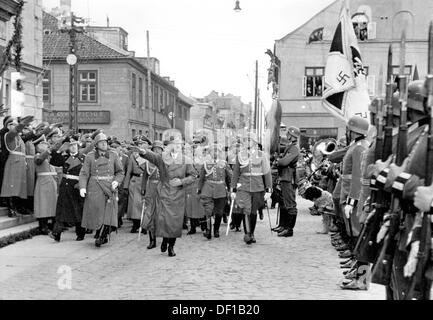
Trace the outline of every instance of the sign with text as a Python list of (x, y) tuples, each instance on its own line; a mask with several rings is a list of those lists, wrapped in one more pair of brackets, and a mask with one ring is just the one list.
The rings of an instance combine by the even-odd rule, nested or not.
[[(110, 111), (78, 111), (78, 124), (110, 124), (111, 121), (110, 116)], [(60, 123), (69, 124), (69, 111), (52, 111), (50, 112), (46, 112), (44, 115), (44, 119), (50, 123)]]

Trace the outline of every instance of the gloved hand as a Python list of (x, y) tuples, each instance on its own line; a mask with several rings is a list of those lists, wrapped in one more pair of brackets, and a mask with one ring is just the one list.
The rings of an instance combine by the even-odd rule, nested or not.
[(389, 230), (390, 224), (390, 219), (386, 220), (385, 221), (382, 225), (379, 232), (378, 233), (376, 238), (376, 242), (379, 244), (384, 239), (387, 234)]
[(410, 278), (414, 273), (416, 270), (418, 259), (417, 254), (418, 256), (420, 241), (416, 241), (411, 244), (411, 248), (407, 262), (407, 263), (404, 268), (404, 275), (406, 278)]
[(265, 202), (267, 203), (267, 207), (270, 208), (271, 208), (272, 201), (271, 198), (272, 194), (270, 193), (266, 193), (264, 197)]
[(182, 181), (178, 178), (177, 178), (170, 180), (169, 184), (173, 187), (178, 187), (182, 185)]
[(112, 185), (112, 190), (115, 191), (119, 185), (120, 184), (116, 181), (113, 181), (111, 187)]
[(80, 196), (83, 198), (87, 197), (86, 196), (86, 189), (80, 189)]
[(415, 192), (414, 199), (414, 204), (420, 211), (425, 212), (429, 212), (431, 208), (431, 206), (433, 202), (433, 183), (431, 186), (427, 187), (418, 187), (417, 191)]
[(353, 212), (354, 207), (350, 205), (346, 205), (344, 209), (344, 212), (347, 219), (350, 219), (350, 217)]
[(233, 192), (229, 195), (231, 196), (231, 200), (233, 200), (234, 201), (236, 197), (236, 193), (234, 192)]
[(372, 170), (372, 175), (376, 177), (378, 176), (380, 172), (382, 172), (385, 168), (389, 167), (394, 157), (394, 155), (392, 155), (384, 162), (380, 160), (376, 161), (376, 162), (373, 169)]

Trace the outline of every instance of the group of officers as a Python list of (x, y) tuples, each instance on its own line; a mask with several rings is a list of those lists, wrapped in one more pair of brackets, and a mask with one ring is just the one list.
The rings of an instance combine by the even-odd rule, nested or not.
[[(156, 238), (162, 238), (161, 251), (173, 258), (176, 239), (181, 237), (187, 218), (190, 222), (189, 236), (196, 233), (196, 227), (201, 226), (205, 239), (218, 238), (221, 222), (230, 216), (230, 229), (239, 231), (243, 222), (244, 242), (249, 245), (256, 243), (255, 231), (258, 213), (262, 218), (266, 201), (270, 203), (273, 185), (270, 160), (262, 150), (257, 137), (253, 132), (243, 137), (237, 136), (230, 148), (219, 145), (204, 135), (196, 135), (191, 147), (182, 140), (182, 135), (177, 130), (166, 130), (162, 141), (151, 141), (143, 136), (135, 137), (131, 143), (121, 143), (114, 137), (107, 137), (100, 129), (91, 134), (77, 134), (72, 131), (62, 131), (62, 125), (45, 123), (33, 126), (33, 117), (14, 118), (7, 116), (3, 122), (4, 126), (1, 132), (1, 205), (9, 208), (9, 216), (33, 214), (38, 219), (40, 232), (60, 242), (63, 231), (75, 226), (76, 241), (83, 241), (86, 235), (95, 233), (95, 245), (99, 247), (109, 242), (110, 234), (123, 225), (122, 217), (126, 214), (133, 224), (131, 233), (148, 233), (150, 241), (148, 249), (156, 248)], [(295, 196), (296, 163), (299, 155), (297, 144), (300, 135), (299, 128), (289, 128), (289, 139), (294, 145), (273, 162), (279, 170), (281, 192), (281, 236), (292, 237), (297, 214)]]

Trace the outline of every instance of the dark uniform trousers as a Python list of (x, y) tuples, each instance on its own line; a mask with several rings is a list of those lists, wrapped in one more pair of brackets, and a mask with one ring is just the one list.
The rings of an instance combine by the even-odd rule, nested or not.
[(280, 214), (280, 226), (289, 229), (293, 230), (295, 226), (297, 218), (298, 210), (297, 212), (296, 195), (296, 186), (290, 182), (286, 181), (281, 181), (280, 184), (281, 192), (279, 200)]
[(205, 210), (206, 218), (209, 219), (213, 216), (215, 217), (214, 230), (219, 230), (224, 212), (224, 210), (226, 202), (226, 197), (217, 199), (212, 198), (208, 197), (203, 197), (205, 198), (201, 198), (201, 202)]

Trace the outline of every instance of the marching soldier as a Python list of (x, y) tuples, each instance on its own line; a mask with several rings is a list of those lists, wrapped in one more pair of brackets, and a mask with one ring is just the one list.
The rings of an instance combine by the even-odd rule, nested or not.
[[(232, 172), (233, 172), (233, 170), (237, 160), (237, 156), (240, 151), (242, 147), (242, 142), (240, 137), (238, 136), (236, 139), (235, 143), (229, 148), (228, 153), (228, 163)], [(232, 222), (231, 223), (230, 228), (236, 232), (241, 232), (240, 228), (243, 220), (243, 210), (238, 206), (236, 202), (235, 202), (233, 210), (232, 218)], [(228, 213), (230, 209), (230, 205), (229, 200), (226, 206), (227, 207), (227, 211)]]
[(279, 237), (292, 237), (297, 218), (296, 194), (297, 182), (298, 184), (296, 172), (297, 165), (300, 154), (298, 144), (301, 134), (299, 129), (295, 127), (290, 127), (288, 130), (287, 137), (289, 141), (289, 144), (282, 157), (278, 158), (276, 161), (276, 165), (278, 168), (278, 183), (281, 190), (279, 202), (280, 218), (280, 229), (277, 229)]
[[(119, 191), (118, 212), (118, 227), (120, 228), (123, 224), (123, 217), (126, 213), (128, 208), (128, 196), (129, 198), (128, 191), (124, 188), (124, 184), (125, 178), (119, 187)], [(122, 165), (123, 171), (127, 172), (129, 162), (129, 158), (126, 154), (118, 141), (114, 140), (110, 145), (110, 148), (117, 153)]]
[[(160, 174), (157, 166), (153, 164), (146, 160), (146, 170), (145, 170), (142, 182), (142, 190), (145, 190), (145, 195), (144, 199), (146, 207), (146, 209), (142, 225), (147, 231), (149, 234), (149, 238), (150, 242), (147, 248), (150, 250), (156, 248), (156, 226), (158, 214), (159, 207), (157, 207), (157, 203), (156, 198), (158, 195), (157, 189), (160, 182)], [(161, 157), (165, 146), (161, 141), (155, 141), (152, 146), (151, 151), (157, 155)]]
[[(347, 134), (351, 143), (347, 152), (343, 160), (342, 168), (341, 185), (340, 205), (345, 216), (346, 227), (349, 232), (352, 246), (356, 243), (356, 239), (359, 235), (361, 228), (359, 218), (357, 215), (358, 205), (363, 206), (359, 203), (360, 191), (362, 186), (361, 173), (361, 164), (363, 157), (363, 153), (368, 150), (370, 143), (366, 140), (369, 130), (369, 121), (358, 116), (351, 117), (347, 124)], [(366, 270), (364, 266), (369, 264), (358, 261), (353, 279), (346, 279), (339, 285), (343, 289), (368, 289), (368, 285), (363, 277)], [(353, 246), (349, 249), (353, 250)]]
[(157, 188), (156, 204), (157, 212), (155, 237), (163, 237), (163, 241), (161, 245), (161, 252), (166, 252), (168, 248), (168, 256), (172, 257), (176, 256), (174, 249), (176, 238), (180, 238), (182, 234), (186, 198), (185, 193), (185, 187), (194, 183), (196, 174), (191, 164), (192, 159), (187, 159), (182, 153), (182, 142), (180, 133), (169, 130), (164, 135), (169, 135), (168, 139), (168, 145), (161, 156), (150, 151), (144, 150), (139, 151), (140, 156), (157, 166), (160, 176), (160, 181)]
[(80, 196), (85, 199), (83, 213), (82, 227), (88, 229), (99, 231), (99, 237), (95, 242), (95, 246), (99, 247), (104, 244), (108, 243), (108, 237), (113, 229), (118, 227), (118, 223), (117, 188), (124, 178), (124, 173), (119, 158), (116, 153), (108, 150), (108, 140), (106, 134), (100, 133), (95, 137), (96, 150), (91, 152), (86, 156), (79, 178)]
[(231, 197), (243, 211), (244, 217), (244, 242), (249, 245), (256, 242), (254, 233), (257, 220), (258, 209), (264, 206), (264, 200), (269, 201), (272, 193), (272, 180), (269, 160), (264, 153), (258, 150), (258, 142), (257, 137), (250, 132), (247, 137), (248, 143), (247, 148), (239, 152), (233, 172), (233, 178), (231, 182)]
[[(140, 227), (142, 208), (142, 181), (143, 177), (146, 167), (146, 161), (139, 156), (137, 152), (133, 152), (130, 156), (128, 166), (123, 184), (123, 188), (129, 193), (127, 215), (128, 219), (132, 220), (133, 224), (131, 231), (131, 233), (138, 233)], [(148, 149), (149, 147), (150, 141), (140, 139), (136, 139), (135, 143), (139, 148)], [(144, 228), (144, 233), (148, 232)]]
[(204, 235), (209, 241), (212, 237), (211, 232), (212, 217), (213, 215), (215, 220), (214, 227), (214, 237), (219, 239), (219, 231), (227, 198), (227, 192), (230, 188), (231, 174), (231, 170), (226, 161), (223, 151), (219, 145), (213, 145), (211, 150), (211, 156), (207, 157), (201, 170), (198, 186), (198, 192), (202, 204), (205, 210), (207, 222), (207, 227)]
[(194, 138), (194, 142), (192, 151), (193, 153), (192, 157), (193, 161), (192, 166), (194, 170), (194, 174), (196, 178), (193, 184), (187, 186), (185, 190), (186, 194), (186, 216), (190, 221), (190, 229), (187, 235), (192, 235), (196, 233), (196, 227), (198, 227), (205, 218), (205, 210), (200, 200), (200, 198), (197, 194), (198, 184), (198, 178), (203, 167), (204, 161), (204, 155), (205, 143), (207, 142), (206, 137), (199, 136)]
[(51, 237), (58, 242), (61, 240), (61, 235), (64, 227), (68, 225), (74, 225), (78, 242), (84, 240), (86, 231), (82, 226), (83, 206), (84, 200), (80, 197), (79, 186), (79, 175), (83, 165), (85, 158), (83, 154), (79, 152), (79, 143), (76, 136), (75, 139), (67, 139), (64, 145), (58, 144), (52, 147), (50, 163), (53, 166), (62, 168), (62, 178), (60, 182), (56, 208), (56, 222)]

